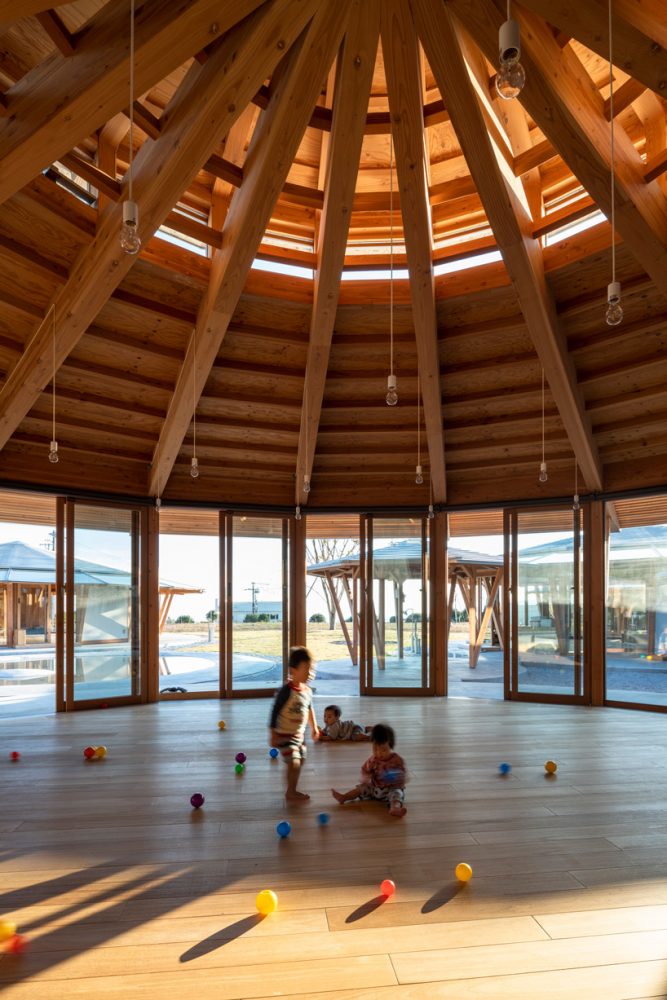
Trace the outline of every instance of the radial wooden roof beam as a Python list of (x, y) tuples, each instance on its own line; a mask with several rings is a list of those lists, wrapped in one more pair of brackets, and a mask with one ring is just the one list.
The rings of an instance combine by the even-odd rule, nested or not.
[[(520, 12), (517, 7), (514, 12), (521, 25), (522, 62), (525, 68), (527, 80), (520, 98), (523, 105), (607, 217), (611, 216), (609, 123), (605, 119), (602, 99), (574, 52), (568, 47), (560, 49), (547, 25), (532, 14)], [(615, 134), (616, 185), (615, 189), (616, 229), (631, 252), (662, 291), (667, 291), (667, 204), (657, 182), (645, 182), (642, 160), (623, 128), (617, 128)], [(504, 17), (491, 0), (450, 0), (451, 6), (490, 60), (497, 62), (498, 30)]]
[(199, 399), (221, 346), (256, 253), (299, 146), (324, 80), (340, 43), (348, 14), (350, 0), (327, 0), (316, 5), (318, 9), (306, 31), (285, 58), (268, 106), (256, 125), (244, 165), (244, 181), (232, 200), (225, 222), (222, 248), (213, 259), (209, 285), (200, 305), (196, 324), (197, 362), (194, 372), (194, 350), (189, 350), (179, 377), (155, 452), (149, 482), (149, 493), (157, 495), (162, 491), (176, 460), (193, 416), (193, 407)]
[(568, 355), (566, 341), (559, 327), (554, 304), (546, 284), (540, 245), (531, 235), (532, 222), (513, 186), (518, 183), (508, 171), (503, 171), (495, 148), (491, 141), (460, 46), (456, 26), (449, 9), (445, 7), (436, 12), (429, 0), (413, 0), (413, 7), (423, 45), (437, 83), (449, 110), (451, 120), (474, 179), (487, 215), (515, 288), (523, 314), (576, 457), (588, 487), (597, 490), (602, 489), (602, 468), (577, 382), (574, 366)]
[[(616, 2), (613, 9), (613, 43), (615, 63), (632, 77), (663, 97), (667, 90), (667, 52), (663, 46), (665, 38), (665, 4), (660, 4), (660, 15), (653, 28), (647, 23), (641, 28), (631, 20), (641, 3)], [(522, 6), (533, 11), (555, 27), (566, 29), (568, 33), (604, 59), (608, 59), (609, 49), (608, 34), (606, 30), (608, 6), (606, 0), (585, 0), (576, 4), (570, 0), (522, 0)], [(605, 30), (600, 30), (600, 24), (605, 24)]]
[[(108, 3), (78, 39), (75, 53), (68, 57), (55, 53), (24, 76), (7, 93), (10, 116), (0, 120), (0, 202), (4, 201), (49, 165), (127, 106), (129, 79), (129, 4)], [(179, 0), (145, 0), (136, 17), (135, 59), (136, 91), (141, 94), (185, 62), (194, 52), (218, 38), (238, 21), (259, 6), (263, 0), (195, 0), (185, 5)]]
[(304, 477), (310, 478), (312, 471), (336, 312), (367, 110), (379, 35), (379, 0), (355, 0), (351, 9), (350, 24), (340, 52), (334, 96), (333, 125), (328, 151), (324, 203), (320, 228), (314, 284), (314, 299), (310, 329), (297, 462), (296, 503), (306, 504), (309, 495), (303, 492)]
[[(194, 64), (164, 115), (164, 123), (159, 141), (146, 141), (137, 155), (133, 170), (134, 196), (139, 205), (139, 227), (143, 243), (154, 233), (250, 100), (260, 81), (270, 75), (284, 52), (300, 34), (316, 6), (316, 0), (272, 0), (231, 31), (205, 65)], [(56, 365), (60, 366), (137, 259), (120, 251), (119, 234), (122, 218), (122, 201), (110, 207), (92, 243), (79, 256), (66, 283), (56, 297), (57, 335)], [(0, 449), (4, 446), (51, 378), (52, 354), (50, 325), (41, 323), (0, 391)], [(206, 115), (196, 113), (206, 107)]]
[(407, 257), (410, 274), (410, 288), (433, 493), (434, 502), (444, 502), (446, 498), (446, 479), (439, 364), (432, 255), (432, 237), (429, 196), (426, 176), (420, 58), (414, 24), (405, 0), (383, 0), (381, 34), (396, 159), (396, 167)]

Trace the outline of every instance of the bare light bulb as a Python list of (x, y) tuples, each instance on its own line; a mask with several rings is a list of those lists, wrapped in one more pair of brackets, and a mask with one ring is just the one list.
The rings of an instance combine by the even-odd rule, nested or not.
[(305, 494), (309, 494), (311, 490), (310, 478), (306, 475), (304, 475), (303, 487), (303, 491)]
[(512, 19), (507, 19), (501, 26), (499, 33), (499, 63), (500, 67), (495, 84), (498, 95), (505, 100), (516, 98), (523, 88), (526, 79), (525, 71), (520, 62), (521, 49), (520, 44), (520, 32), (518, 22)]
[(59, 460), (58, 449), (58, 444), (56, 440), (52, 440), (50, 443), (50, 448), (48, 457), (51, 464), (57, 464)]
[(158, 495), (155, 499), (155, 508), (158, 512), (160, 509), (162, 504), (161, 499)]
[(127, 200), (123, 204), (123, 221), (120, 233), (120, 244), (123, 251), (127, 254), (133, 255), (138, 253), (141, 247), (141, 240), (138, 233), (138, 206), (136, 202)]
[(192, 456), (191, 463), (190, 474), (192, 479), (198, 479), (200, 472), (198, 464), (198, 460), (196, 456)]
[(434, 517), (434, 508), (433, 504), (429, 504), (428, 511), (428, 519), (433, 519)]
[(417, 463), (415, 473), (415, 483), (418, 485), (422, 485), (424, 481), (422, 470), (422, 466)]
[(295, 520), (300, 521), (302, 517), (300, 505), (297, 505), (295, 511)]
[(398, 403), (397, 382), (396, 375), (390, 374), (387, 379), (387, 385), (386, 402), (388, 406), (394, 406)]
[(539, 482), (543, 483), (547, 482), (548, 478), (547, 469), (547, 465), (545, 461), (540, 462)]
[(573, 499), (573, 511), (577, 512), (578, 511), (580, 510), (580, 501), (579, 494), (575, 492)]
[(608, 284), (607, 299), (608, 304), (605, 318), (608, 325), (613, 326), (619, 325), (623, 319), (623, 311), (621, 305), (621, 287), (620, 282), (614, 281)]

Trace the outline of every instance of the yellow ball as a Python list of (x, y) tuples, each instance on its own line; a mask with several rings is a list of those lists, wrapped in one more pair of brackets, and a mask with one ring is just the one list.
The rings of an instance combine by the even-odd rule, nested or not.
[(4, 941), (13, 937), (16, 933), (16, 923), (9, 921), (0, 921), (0, 941)]
[(557, 763), (552, 760), (547, 760), (544, 765), (546, 773), (552, 774), (556, 772), (557, 768)]
[(226, 728), (226, 724), (224, 720), (220, 720), (218, 724), (218, 728), (221, 730), (223, 730)]
[(275, 911), (278, 906), (278, 897), (273, 891), (265, 889), (259, 892), (256, 898), (256, 907), (259, 913), (263, 915), (267, 915)]
[(95, 748), (95, 758), (104, 758), (107, 753), (107, 748), (104, 746), (99, 746)]
[(463, 861), (456, 866), (455, 873), (457, 879), (462, 882), (468, 882), (472, 877), (472, 867)]

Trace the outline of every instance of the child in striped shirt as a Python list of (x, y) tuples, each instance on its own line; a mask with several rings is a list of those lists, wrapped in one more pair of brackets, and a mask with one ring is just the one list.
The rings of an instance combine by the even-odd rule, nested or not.
[(371, 727), (363, 727), (351, 720), (341, 720), (341, 707), (332, 704), (325, 708), (323, 718), (324, 723), (320, 731), (320, 741), (370, 741), (369, 731)]

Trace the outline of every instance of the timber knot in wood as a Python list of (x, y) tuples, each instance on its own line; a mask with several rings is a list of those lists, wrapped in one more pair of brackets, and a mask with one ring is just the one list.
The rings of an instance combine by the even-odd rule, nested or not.
[(358, 54), (354, 59), (354, 63), (355, 67), (360, 67), (362, 62), (361, 58)]
[(285, 47), (285, 42), (283, 39), (279, 39), (277, 43), (277, 48), (282, 51)]
[(210, 27), (210, 32), (212, 35), (216, 35), (219, 31), (219, 25), (217, 22), (213, 22)]

